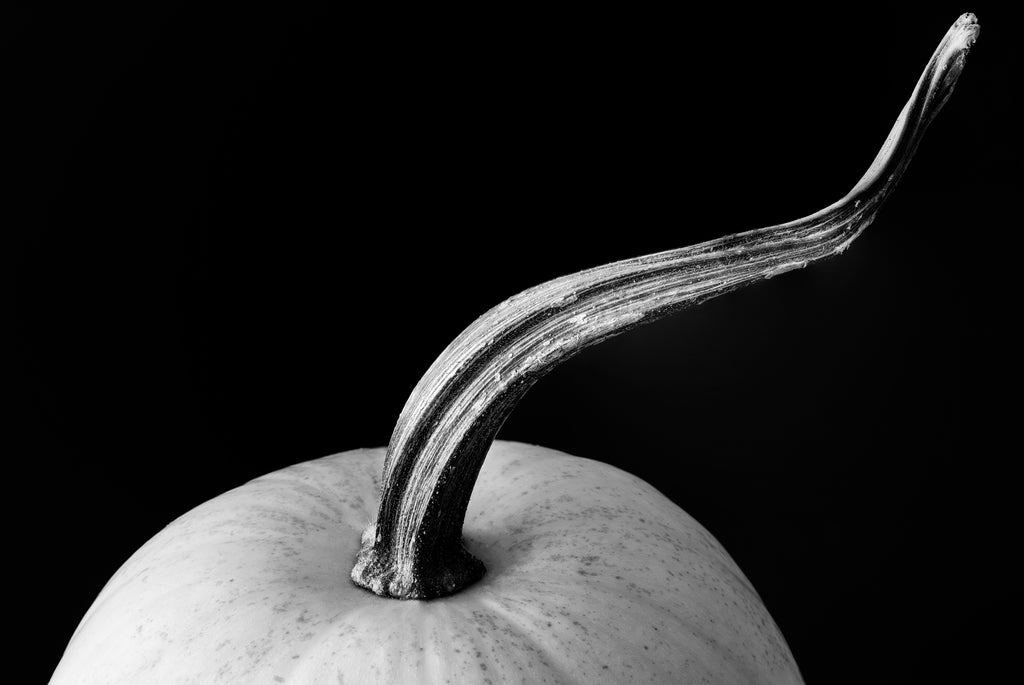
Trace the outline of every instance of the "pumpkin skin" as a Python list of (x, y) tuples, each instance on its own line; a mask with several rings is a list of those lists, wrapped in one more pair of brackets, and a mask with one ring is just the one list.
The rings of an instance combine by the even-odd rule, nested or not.
[(752, 586), (719, 543), (692, 518), (646, 482), (609, 465), (526, 444), (497, 441), (491, 447), (474, 490), (463, 529), (467, 548), (488, 566), (484, 579), (454, 595), (429, 601), (384, 599), (354, 585), (349, 577), (363, 530), (376, 514), (384, 449), (356, 450), (300, 464), (263, 476), (205, 503), (171, 523), (134, 554), (110, 580), (79, 625), (51, 681), (52, 685), (179, 683), (460, 683), (801, 683), (800, 675), (785, 641)]

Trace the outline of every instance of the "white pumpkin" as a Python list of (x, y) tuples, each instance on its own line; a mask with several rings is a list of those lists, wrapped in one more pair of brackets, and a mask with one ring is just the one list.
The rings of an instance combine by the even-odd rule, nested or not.
[(524, 444), (496, 442), (486, 459), (471, 500), (464, 531), (467, 546), (488, 568), (482, 580), (452, 596), (427, 601), (383, 599), (353, 584), (349, 577), (363, 528), (376, 514), (384, 450), (350, 451), (266, 475), (203, 504), (169, 525), (135, 554), (107, 584), (78, 629), (52, 681), (54, 685), (142, 685), (148, 683), (536, 683), (801, 682), (791, 653), (756, 592), (732, 559), (703, 527), (650, 485), (610, 465)]
[(503, 420), (534, 381), (561, 360), (622, 330), (739, 287), (842, 252), (870, 222), (904, 170), (930, 121), (951, 93), (979, 28), (973, 15), (963, 15), (942, 40), (874, 163), (846, 198), (804, 219), (580, 272), (530, 289), (486, 313), (446, 349), (420, 382), (404, 408), (387, 450), (359, 450), (293, 466), (234, 489), (179, 518), (138, 551), (109, 582), (78, 627), (51, 682), (58, 685), (411, 683), (801, 683), (799, 672), (785, 641), (747, 578), (707, 531), (649, 484), (607, 465), (523, 444), (492, 442)]

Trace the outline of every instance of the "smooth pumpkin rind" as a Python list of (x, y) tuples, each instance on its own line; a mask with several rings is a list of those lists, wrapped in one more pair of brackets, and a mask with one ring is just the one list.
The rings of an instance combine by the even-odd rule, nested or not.
[(300, 464), (264, 476), (211, 500), (171, 523), (128, 560), (103, 590), (81, 623), (52, 679), (52, 684), (239, 683), (801, 683), (792, 655), (760, 599), (738, 567), (707, 531), (650, 485), (612, 466), (521, 443), (495, 442), (484, 464), (467, 513), (464, 531), (467, 547), (488, 566), (484, 579), (454, 596), (428, 601), (382, 599), (354, 585), (348, 576), (363, 530), (375, 514), (384, 450), (358, 450)]

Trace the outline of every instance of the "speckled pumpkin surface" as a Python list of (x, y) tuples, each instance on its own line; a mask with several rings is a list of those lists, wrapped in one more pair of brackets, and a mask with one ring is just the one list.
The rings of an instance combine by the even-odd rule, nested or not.
[(653, 487), (615, 467), (534, 446), (497, 441), (489, 453), (472, 496), (464, 530), (467, 547), (488, 566), (485, 578), (456, 595), (429, 601), (382, 599), (354, 585), (349, 576), (362, 531), (376, 513), (384, 449), (358, 450), (299, 464), (257, 479), (204, 504), (173, 522), (144, 546), (111, 579), (84, 618), (52, 679), (53, 684), (142, 685), (150, 683), (240, 684), (505, 683), (800, 683), (797, 667), (777, 627), (743, 573), (706, 530)]

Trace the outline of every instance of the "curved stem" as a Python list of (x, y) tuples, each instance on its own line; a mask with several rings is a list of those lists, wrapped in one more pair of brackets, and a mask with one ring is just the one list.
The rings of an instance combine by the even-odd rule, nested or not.
[(768, 278), (843, 252), (870, 222), (903, 173), (926, 128), (952, 92), (979, 29), (975, 16), (966, 13), (955, 22), (938, 46), (884, 144), (865, 175), (843, 199), (801, 220), (728, 236), (700, 244), (609, 264), (559, 278), (522, 292), (485, 313), (452, 342), (423, 376), (405, 405), (390, 442), (383, 473), (383, 491), (377, 521), (364, 532), (362, 549), (352, 572), (353, 581), (383, 597), (430, 598), (454, 593), (482, 576), (484, 566), (463, 548), (461, 534), (466, 508), (483, 459), (500, 426), (528, 389), (547, 371), (587, 347), (626, 330), (764, 278)]

